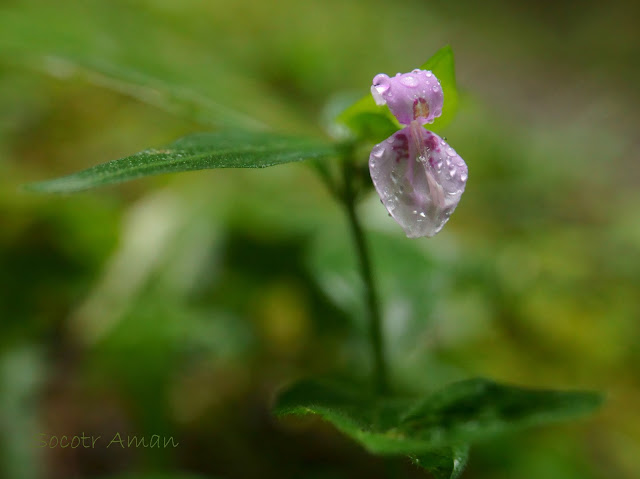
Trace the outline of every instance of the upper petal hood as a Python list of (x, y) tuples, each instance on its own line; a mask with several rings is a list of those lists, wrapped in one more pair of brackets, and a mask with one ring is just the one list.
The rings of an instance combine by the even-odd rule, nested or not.
[(384, 74), (379, 74), (374, 77), (371, 92), (374, 99), (378, 105), (387, 104), (390, 110), (400, 123), (407, 125), (414, 121), (424, 124), (433, 122), (435, 118), (441, 115), (444, 100), (442, 88), (439, 81), (431, 71), (420, 70), (416, 69), (411, 72), (403, 74), (398, 73), (394, 78)]

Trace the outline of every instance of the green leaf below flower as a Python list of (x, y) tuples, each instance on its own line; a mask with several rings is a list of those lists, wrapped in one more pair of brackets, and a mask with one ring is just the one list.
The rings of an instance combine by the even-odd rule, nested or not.
[(594, 392), (537, 390), (505, 385), (479, 378), (454, 383), (421, 399), (373, 396), (357, 392), (352, 386), (307, 380), (296, 383), (284, 391), (277, 400), (274, 411), (275, 415), (318, 415), (331, 423), (339, 430), (356, 441), (371, 453), (383, 455), (408, 455), (417, 464), (441, 478), (454, 478), (459, 476), (465, 465), (469, 443), (529, 427), (578, 417), (596, 409), (602, 402), (602, 396)]

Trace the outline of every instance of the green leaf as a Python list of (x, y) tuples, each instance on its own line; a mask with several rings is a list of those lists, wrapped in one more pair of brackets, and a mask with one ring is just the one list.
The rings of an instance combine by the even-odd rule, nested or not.
[(439, 478), (454, 478), (460, 475), (466, 463), (467, 444), (531, 426), (574, 418), (591, 412), (602, 403), (601, 395), (592, 392), (535, 390), (499, 384), (486, 379), (472, 379), (451, 384), (443, 389), (420, 399), (401, 397), (381, 397), (360, 392), (351, 385), (305, 380), (296, 383), (284, 391), (277, 399), (274, 412), (277, 416), (292, 415), (317, 415), (333, 424), (336, 428), (356, 441), (371, 453), (383, 455), (409, 455), (416, 464), (431, 471)]
[(134, 155), (104, 163), (70, 175), (55, 179), (26, 185), (26, 189), (34, 192), (61, 193), (75, 192), (101, 186), (123, 182), (150, 175), (217, 168), (261, 168), (296, 161), (325, 158), (336, 155), (336, 146), (322, 141), (260, 132), (232, 131), (223, 131), (212, 133), (202, 133), (186, 136), (161, 149), (148, 149)]
[(410, 399), (396, 398), (382, 398), (361, 393), (347, 385), (309, 380), (304, 380), (294, 384), (278, 397), (273, 413), (278, 416), (315, 414), (330, 422), (338, 429), (358, 442), (370, 452), (377, 454), (408, 454), (428, 452), (431, 448), (429, 444), (415, 443), (396, 430), (404, 411), (408, 410), (414, 402)]
[[(368, 139), (377, 143), (385, 139), (402, 127), (391, 113), (386, 105), (377, 106), (371, 94), (367, 94), (344, 111), (335, 120), (348, 127), (353, 133), (359, 137)], [(440, 82), (444, 93), (443, 114), (432, 123), (426, 126), (431, 131), (438, 132), (448, 125), (455, 115), (458, 107), (458, 95), (455, 78), (454, 53), (448, 44), (436, 52), (429, 60), (418, 68), (425, 70), (431, 70)]]
[(576, 418), (591, 412), (601, 405), (603, 399), (601, 395), (595, 392), (540, 390), (524, 388), (496, 383), (486, 379), (478, 378), (454, 383), (426, 398), (402, 418), (401, 429), (410, 435), (431, 442), (473, 441), (528, 427)]

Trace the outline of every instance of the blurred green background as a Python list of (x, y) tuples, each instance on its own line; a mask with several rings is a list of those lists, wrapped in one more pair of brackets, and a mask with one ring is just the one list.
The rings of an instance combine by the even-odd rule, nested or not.
[[(323, 136), (324, 106), (338, 93), (365, 93), (375, 73), (411, 70), (445, 44), (453, 46), (463, 105), (444, 135), (470, 166), (468, 188), (446, 229), (432, 240), (407, 240), (373, 194), (361, 205), (380, 285), (395, 383), (402, 389), (427, 390), (453, 380), (476, 375), (537, 387), (601, 389), (609, 394), (605, 407), (593, 418), (492, 441), (473, 448), (466, 478), (640, 478), (640, 348), (640, 278), (639, 161), (640, 8), (632, 2), (460, 2), (315, 0), (307, 1), (2, 1), (0, 16), (0, 476), (14, 479), (121, 477), (283, 478), (426, 477), (405, 460), (373, 458), (328, 426), (313, 420), (274, 422), (267, 410), (277, 388), (296, 377), (337, 372), (364, 375), (368, 367), (359, 279), (344, 217), (307, 164), (254, 171), (221, 170), (153, 178), (73, 196), (36, 196), (19, 192), (19, 184), (64, 174), (206, 129), (209, 112), (221, 112), (220, 119), (253, 119), (277, 131)], [(178, 448), (39, 448), (40, 435), (102, 435), (103, 447), (114, 434), (174, 436)], [(189, 109), (175, 97), (205, 107)]]

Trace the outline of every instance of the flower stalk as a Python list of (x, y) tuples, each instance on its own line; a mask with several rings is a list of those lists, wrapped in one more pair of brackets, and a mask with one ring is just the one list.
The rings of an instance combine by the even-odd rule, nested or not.
[(369, 323), (369, 338), (373, 361), (373, 373), (374, 385), (376, 392), (383, 394), (389, 391), (388, 371), (383, 341), (382, 321), (379, 298), (375, 284), (368, 247), (362, 227), (356, 210), (357, 190), (354, 183), (355, 177), (354, 162), (348, 157), (343, 162), (343, 177), (344, 181), (343, 200), (354, 244), (358, 258), (359, 267), (364, 286), (365, 301)]
[[(442, 114), (444, 95), (440, 82), (431, 71), (415, 69), (411, 72), (390, 77), (384, 73), (374, 76), (371, 92), (377, 105), (387, 105), (403, 128), (372, 148), (369, 159), (369, 171), (373, 184), (389, 214), (403, 229), (409, 238), (432, 237), (441, 230), (455, 209), (465, 188), (468, 172), (465, 162), (446, 141), (423, 127)], [(355, 166), (352, 144), (346, 144), (343, 156), (343, 188), (340, 197), (347, 213), (365, 290), (365, 300), (369, 321), (369, 335), (372, 351), (375, 387), (378, 393), (384, 394), (390, 389), (383, 341), (382, 322), (378, 295), (375, 285), (368, 248), (356, 209), (356, 204), (362, 185)], [(338, 192), (329, 172), (319, 171), (332, 191)]]

